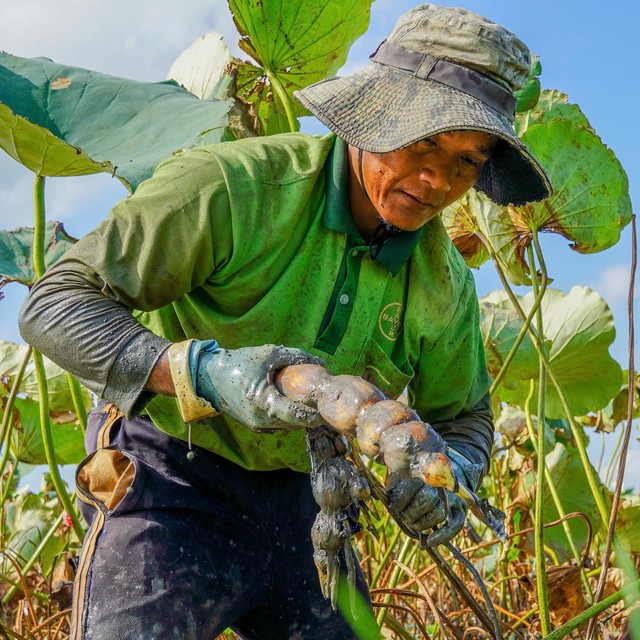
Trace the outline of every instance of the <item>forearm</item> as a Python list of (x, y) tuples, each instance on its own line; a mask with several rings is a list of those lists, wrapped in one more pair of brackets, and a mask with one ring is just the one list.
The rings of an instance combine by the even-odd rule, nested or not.
[(163, 364), (154, 372), (156, 364), (170, 343), (149, 331), (137, 322), (128, 309), (102, 293), (102, 282), (80, 263), (67, 262), (63, 265), (53, 267), (34, 287), (22, 308), (19, 320), (20, 330), (24, 339), (52, 360), (75, 375), (86, 386), (99, 396), (113, 402), (128, 415), (139, 411), (154, 392), (168, 390)]
[(176, 396), (176, 392), (174, 383), (170, 368), (168, 355), (166, 349), (160, 356), (151, 370), (144, 389), (152, 393), (172, 396)]

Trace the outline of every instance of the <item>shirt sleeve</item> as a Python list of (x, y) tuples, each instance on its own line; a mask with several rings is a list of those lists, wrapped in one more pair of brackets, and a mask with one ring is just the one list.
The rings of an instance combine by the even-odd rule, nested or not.
[(411, 406), (439, 432), (448, 443), (471, 461), (482, 465), (486, 473), (489, 468), (494, 432), (489, 396), (490, 378), (487, 369), (483, 342), (479, 321), (479, 308), (472, 274), (467, 270), (464, 286), (451, 320), (435, 344), (427, 346), (421, 354), (416, 375), (409, 385), (409, 395)]
[(114, 402), (127, 416), (141, 410), (151, 395), (144, 391), (150, 372), (169, 342), (144, 328), (132, 315), (132, 310), (153, 310), (168, 304), (205, 281), (231, 252), (228, 218), (229, 202), (220, 166), (211, 154), (199, 149), (178, 156), (160, 165), (152, 178), (141, 185), (134, 195), (120, 202), (112, 211), (108, 219), (77, 243), (33, 288), (20, 313), (19, 324), (23, 338), (52, 360), (75, 375), (98, 396)]

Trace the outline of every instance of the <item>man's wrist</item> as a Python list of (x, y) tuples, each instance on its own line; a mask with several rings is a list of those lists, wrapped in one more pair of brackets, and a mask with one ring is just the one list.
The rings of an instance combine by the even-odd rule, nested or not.
[(209, 401), (197, 395), (191, 370), (192, 358), (192, 350), (196, 341), (188, 340), (184, 342), (172, 344), (167, 351), (169, 366), (179, 410), (183, 420), (187, 422), (195, 421), (216, 416), (220, 414)]

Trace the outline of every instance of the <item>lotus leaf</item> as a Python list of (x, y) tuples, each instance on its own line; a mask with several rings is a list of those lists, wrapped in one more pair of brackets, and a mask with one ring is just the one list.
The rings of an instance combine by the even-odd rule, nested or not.
[(541, 85), (538, 77), (542, 71), (542, 67), (538, 56), (533, 56), (529, 75), (527, 81), (523, 87), (514, 93), (517, 99), (516, 113), (526, 112), (534, 108), (539, 100), (541, 92)]
[[(40, 426), (39, 403), (35, 400), (28, 398), (16, 398), (15, 403), (15, 419), (17, 423), (12, 431), (11, 446), (12, 453), (19, 462), (35, 465), (47, 464)], [(56, 463), (61, 464), (75, 464), (79, 462), (85, 457), (84, 438), (82, 431), (77, 423), (55, 424), (51, 420), (48, 427), (52, 433)]]
[(357, 37), (364, 33), (369, 23), (369, 11), (372, 0), (354, 0), (350, 2), (330, 0), (320, 3), (313, 0), (300, 0), (294, 3), (283, 0), (228, 0), (237, 27), (241, 35), (240, 46), (257, 64), (237, 61), (237, 97), (255, 105), (263, 133), (267, 135), (298, 129), (295, 116), (309, 114), (292, 96), (293, 91), (334, 75), (345, 62), (348, 50)]
[(527, 245), (530, 241), (530, 231), (511, 216), (508, 210), (493, 203), (489, 198), (472, 189), (443, 211), (443, 221), (452, 240), (470, 267), (478, 267), (490, 257), (482, 239), (490, 244), (501, 267), (511, 282), (515, 284), (531, 284), (528, 266), (524, 257)]
[(167, 76), (167, 80), (174, 80), (197, 97), (203, 100), (224, 100), (228, 98), (232, 89), (232, 77), (226, 72), (234, 60), (220, 34), (212, 32), (199, 38), (179, 56), (170, 69)]
[[(67, 374), (63, 369), (46, 358), (43, 358), (48, 389), (49, 411), (56, 416), (57, 421), (68, 422), (61, 417), (74, 411), (74, 404), (68, 384)], [(0, 341), (0, 379), (3, 383), (0, 387), (0, 397), (7, 394), (11, 388), (28, 347), (8, 342)], [(25, 370), (20, 388), (20, 392), (32, 399), (37, 401), (40, 397), (36, 378), (35, 365), (31, 359)], [(92, 406), (92, 395), (86, 388), (82, 387), (83, 398), (86, 409)]]
[[(10, 504), (11, 508), (7, 509), (4, 521), (5, 543), (4, 548), (13, 554), (20, 566), (24, 566), (31, 557), (55, 521), (56, 514), (43, 495), (24, 493), (16, 497)], [(43, 572), (48, 573), (53, 565), (56, 557), (63, 549), (65, 545), (65, 540), (62, 536), (54, 535), (49, 540), (39, 556), (39, 561)], [(5, 575), (13, 573), (14, 567), (5, 557), (0, 565), (2, 571)]]
[[(576, 286), (567, 294), (555, 289), (548, 289), (541, 305), (545, 337), (548, 341), (547, 354), (556, 376), (566, 395), (573, 415), (582, 415), (606, 406), (620, 389), (621, 369), (609, 354), (608, 349), (615, 337), (613, 317), (607, 305), (597, 293), (586, 287)], [(524, 367), (509, 369), (503, 383), (496, 392), (503, 401), (523, 406), (530, 389), (530, 380), (535, 380), (536, 387), (532, 407), (537, 406), (537, 388), (538, 368), (537, 364), (527, 373)], [(548, 418), (564, 418), (565, 413), (554, 386), (549, 382), (546, 392), (545, 412)], [(525, 313), (529, 312), (534, 301), (534, 294), (530, 293), (519, 299)]]
[[(32, 246), (34, 232), (32, 228), (19, 228), (12, 231), (0, 231), (0, 277), (4, 278), (9, 281), (16, 281), (26, 285), (35, 283), (36, 277), (32, 264)], [(53, 265), (77, 240), (67, 234), (61, 222), (48, 222), (45, 229), (45, 263), (47, 268)]]
[(596, 134), (567, 120), (555, 120), (530, 127), (524, 135), (523, 140), (547, 170), (554, 186), (554, 195), (542, 202), (520, 207), (516, 217), (532, 230), (558, 233), (572, 241), (571, 248), (581, 253), (593, 253), (609, 248), (617, 242), (621, 231), (631, 220), (631, 205), (627, 175), (612, 151), (605, 146)]
[(541, 92), (538, 102), (531, 110), (517, 114), (515, 124), (515, 131), (521, 138), (528, 128), (533, 125), (542, 122), (548, 122), (555, 119), (564, 119), (572, 121), (578, 126), (594, 131), (578, 105), (569, 103), (567, 95), (557, 90), (545, 90)]
[[(588, 483), (585, 471), (577, 450), (557, 443), (553, 450), (546, 455), (546, 463), (556, 487), (571, 487), (571, 491), (562, 491), (561, 495), (562, 507), (566, 513), (576, 512), (585, 514), (589, 519), (594, 533), (598, 532), (603, 524), (600, 519), (598, 509)], [(544, 529), (545, 544), (552, 548), (561, 563), (570, 559), (572, 555), (566, 536), (561, 525)], [(568, 523), (578, 549), (582, 549), (586, 545), (588, 529), (586, 524), (581, 518), (571, 518)], [(550, 490), (545, 486), (543, 500), (544, 522), (552, 522), (560, 518), (554, 503)], [(520, 502), (532, 513), (535, 496), (535, 481), (533, 473), (529, 473), (524, 481), (531, 487)], [(528, 533), (522, 542), (523, 548), (532, 556), (534, 550), (533, 533)], [(531, 517), (521, 519), (521, 529), (532, 525)], [(606, 490), (600, 483), (600, 489), (604, 497), (608, 496)]]
[[(522, 322), (519, 316), (508, 299), (494, 302), (485, 297), (480, 303), (481, 328), (488, 368), (491, 375), (494, 379), (501, 370), (507, 357), (511, 350), (522, 327)], [(530, 338), (526, 335), (509, 367), (508, 374), (503, 380), (503, 386), (516, 388), (521, 380), (529, 378), (532, 372), (537, 370), (538, 362), (538, 354)]]
[(530, 269), (525, 257), (526, 248), (534, 231), (558, 233), (572, 241), (571, 248), (582, 253), (593, 253), (609, 248), (618, 241), (621, 231), (631, 220), (631, 205), (626, 174), (612, 151), (605, 146), (593, 132), (568, 120), (552, 120), (546, 123), (535, 124), (526, 131), (523, 139), (545, 167), (554, 186), (554, 194), (542, 202), (519, 207), (497, 207), (482, 195), (468, 194), (451, 206), (445, 218), (449, 233), (469, 264), (475, 266), (482, 260), (481, 245), (471, 237), (480, 234), (492, 248), (507, 278), (516, 285), (530, 284)]
[(227, 123), (227, 113), (232, 104), (231, 100), (221, 101), (201, 100), (173, 82), (148, 83), (114, 77), (79, 68), (60, 65), (44, 58), (28, 59), (0, 53), (0, 146), (16, 160), (39, 175), (48, 176), (84, 175), (104, 171), (112, 173), (133, 191), (139, 183), (148, 178), (159, 163), (178, 150), (222, 140)]
[(636, 554), (640, 552), (640, 527), (637, 525), (640, 520), (640, 505), (631, 505), (629, 506), (623, 506), (618, 512), (616, 520), (616, 535), (619, 541), (631, 552)]

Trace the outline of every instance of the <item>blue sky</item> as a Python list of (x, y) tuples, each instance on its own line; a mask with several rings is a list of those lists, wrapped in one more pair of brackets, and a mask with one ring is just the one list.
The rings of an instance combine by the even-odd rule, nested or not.
[[(568, 94), (570, 101), (579, 104), (604, 142), (613, 149), (629, 175), (632, 203), (640, 199), (640, 128), (637, 123), (637, 106), (640, 101), (639, 74), (635, 66), (640, 3), (624, 2), (526, 0), (471, 0), (463, 2), (440, 2), (450, 6), (463, 6), (502, 24), (520, 36), (541, 59), (543, 88), (556, 88)], [(163, 80), (173, 60), (197, 38), (210, 31), (220, 31), (233, 54), (245, 56), (236, 47), (237, 35), (227, 4), (219, 0), (185, 0), (181, 3), (167, 0), (115, 0), (99, 3), (83, 0), (4, 0), (0, 36), (0, 48), (12, 54), (28, 57), (45, 56), (61, 63), (89, 68), (109, 74), (147, 81)], [(618, 335), (611, 354), (626, 368), (626, 290), (630, 260), (630, 232), (628, 227), (617, 246), (598, 255), (583, 256), (569, 250), (566, 239), (546, 236), (543, 245), (555, 286), (566, 291), (577, 284), (593, 287), (605, 298), (614, 313)], [(48, 219), (62, 220), (70, 234), (79, 237), (91, 229), (126, 192), (119, 182), (104, 174), (90, 177), (47, 180)], [(0, 230), (32, 225), (32, 175), (0, 151)], [(416, 4), (405, 0), (378, 0), (372, 4), (371, 23), (368, 33), (354, 44), (341, 76), (366, 64), (368, 56), (391, 29), (398, 17)], [(0, 339), (19, 341), (15, 319), (24, 292), (21, 285), (13, 284), (5, 288), (6, 299), (0, 302)], [(492, 268), (488, 265), (475, 272), (480, 296), (500, 286)], [(309, 130), (319, 130), (306, 122)]]

